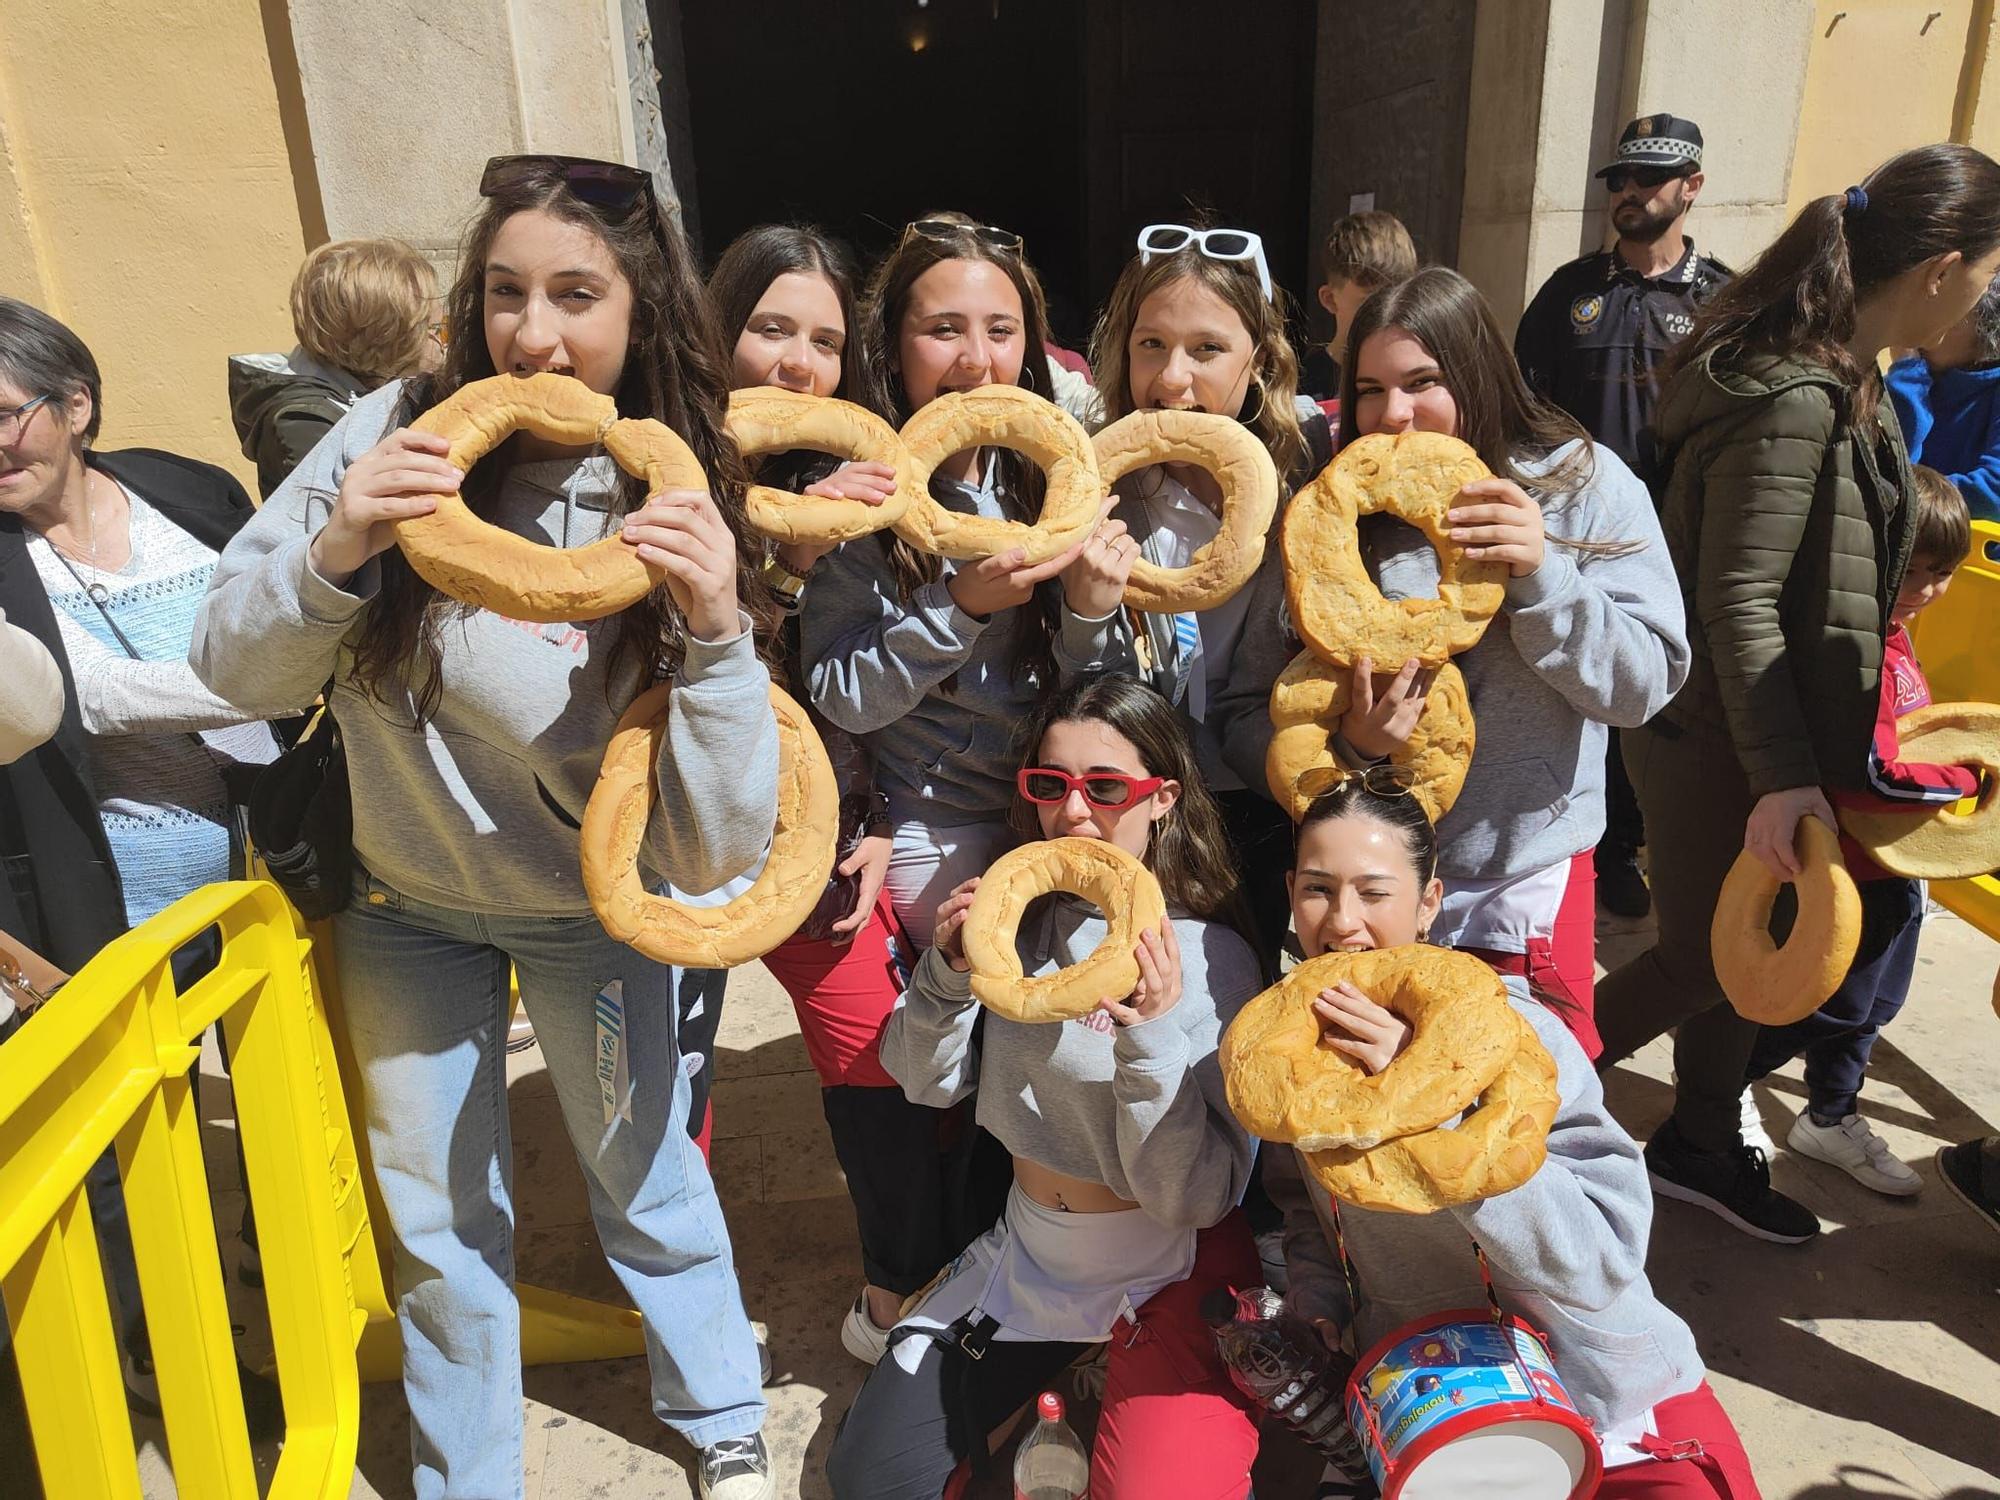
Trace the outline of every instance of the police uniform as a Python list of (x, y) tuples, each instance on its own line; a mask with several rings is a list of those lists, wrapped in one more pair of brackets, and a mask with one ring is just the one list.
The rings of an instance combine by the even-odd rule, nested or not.
[(1658, 371), (1671, 348), (1691, 331), (1698, 308), (1735, 273), (1713, 257), (1699, 253), (1684, 236), (1685, 251), (1675, 266), (1657, 277), (1646, 277), (1629, 266), (1614, 248), (1579, 258), (1556, 270), (1522, 316), (1515, 339), (1515, 354), (1530, 387), (1575, 417), (1593, 438), (1609, 447), (1658, 490), (1641, 438), (1658, 398)]

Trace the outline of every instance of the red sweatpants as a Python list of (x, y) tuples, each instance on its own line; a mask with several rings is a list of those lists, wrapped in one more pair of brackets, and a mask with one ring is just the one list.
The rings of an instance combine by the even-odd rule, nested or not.
[(867, 924), (845, 945), (793, 937), (763, 958), (763, 963), (790, 995), (813, 1068), (823, 1086), (899, 1087), (880, 1065), (879, 1034), (903, 989), (894, 954), (899, 929), (885, 892)]
[(1467, 948), (1503, 974), (1519, 974), (1560, 1003), (1552, 1007), (1575, 1036), (1589, 1060), (1595, 1061), (1604, 1048), (1594, 1022), (1595, 916), (1595, 872), (1592, 851), (1586, 851), (1571, 860), (1568, 879), (1549, 939), (1529, 939), (1526, 954)]
[(1660, 1403), (1653, 1411), (1660, 1433), (1654, 1443), (1661, 1455), (1656, 1461), (1615, 1468), (1606, 1473), (1597, 1492), (1597, 1500), (1762, 1500), (1740, 1437), (1706, 1381), (1695, 1390)]

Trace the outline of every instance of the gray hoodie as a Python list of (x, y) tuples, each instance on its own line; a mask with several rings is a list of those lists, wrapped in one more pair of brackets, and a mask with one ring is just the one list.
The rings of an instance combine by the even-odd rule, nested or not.
[[(1594, 444), (1594, 469), (1583, 487), (1570, 494), (1540, 497), (1549, 541), (1537, 572), (1507, 582), (1504, 605), (1476, 646), (1453, 659), (1466, 680), (1476, 726), (1475, 753), (1458, 801), (1439, 823), (1440, 873), (1447, 881), (1499, 879), (1546, 868), (1595, 846), (1603, 831), (1606, 726), (1636, 727), (1658, 714), (1686, 679), (1690, 662), (1680, 586), (1648, 492), (1615, 452)], [(1397, 521), (1363, 529), (1386, 597), (1436, 596), (1436, 557), (1417, 531)], [(1520, 462), (1525, 474), (1545, 474), (1576, 449), (1571, 443), (1543, 460)], [(1554, 539), (1617, 545), (1609, 551), (1568, 548)]]
[[(902, 599), (882, 539), (871, 537), (844, 544), (823, 559), (806, 594), (801, 619), (801, 649), (813, 706), (832, 723), (857, 737), (874, 758), (877, 785), (891, 800), (893, 817), (942, 827), (988, 821), (1004, 814), (1013, 800), (1017, 729), (1052, 685), (1015, 674), (1010, 663), (1014, 609), (976, 620), (954, 605), (946, 584), (957, 566), (947, 560), (942, 577)], [(1063, 608), (1053, 650), (1061, 678), (1131, 660), (1122, 610), (1092, 622)], [(981, 487), (934, 477), (931, 492), (948, 509), (997, 517), (1004, 513), (990, 481)]]
[[(371, 873), (407, 894), (446, 908), (518, 915), (575, 916), (590, 911), (579, 871), (578, 827), (616, 721), (641, 688), (636, 663), (610, 661), (615, 618), (574, 624), (529, 624), (477, 609), (447, 621), (442, 632), (442, 690), (436, 714), (416, 729), (412, 692), (378, 700), (349, 681), (353, 647), (380, 582), (380, 563), (372, 560), (340, 588), (313, 573), (307, 554), (350, 464), (370, 449), (390, 426), (401, 387), (394, 383), (362, 399), (229, 544), (219, 561), (195, 628), (189, 659), (207, 687), (243, 710), (272, 715), (311, 701), (329, 677), (353, 787), (354, 851)], [(659, 798), (641, 854), (642, 873), (686, 891), (709, 891), (756, 864), (770, 840), (776, 803), (777, 739), (765, 672), (745, 622), (744, 632), (724, 643), (691, 642), (670, 703), (657, 771)], [(554, 545), (585, 544), (610, 530), (617, 472), (607, 457), (514, 465), (482, 513), (507, 530)]]
[(1292, 1310), (1345, 1327), (1352, 1320), (1359, 1352), (1407, 1322), (1441, 1311), (1485, 1306), (1473, 1245), (1483, 1248), (1500, 1305), (1549, 1336), (1557, 1369), (1580, 1410), (1600, 1431), (1629, 1421), (1663, 1400), (1695, 1389), (1705, 1374), (1690, 1328), (1655, 1297), (1645, 1271), (1653, 1198), (1640, 1148), (1608, 1114), (1597, 1075), (1561, 1019), (1528, 996), (1524, 979), (1507, 977), (1509, 999), (1557, 1061), (1560, 1105), (1548, 1138), (1548, 1156), (1542, 1168), (1520, 1188), (1470, 1205), (1427, 1215), (1407, 1215), (1342, 1206), (1338, 1214), (1361, 1300), (1354, 1312), (1334, 1241), (1331, 1199), (1305, 1177), (1296, 1151), (1272, 1146), (1264, 1152), (1264, 1182), (1285, 1217), (1284, 1244)]
[[(955, 971), (935, 948), (926, 950), (881, 1036), (881, 1061), (913, 1102), (942, 1108), (977, 1091), (977, 1121), (1013, 1153), (1080, 1180), (1100, 1182), (1168, 1227), (1200, 1229), (1220, 1221), (1241, 1198), (1251, 1169), (1252, 1141), (1228, 1107), (1216, 1055), (1221, 1030), (1263, 987), (1256, 958), (1244, 939), (1225, 925), (1175, 914), (1171, 919), (1182, 961), (1182, 997), (1171, 1010), (1137, 1025), (1117, 1027), (1102, 1012), (1068, 1022), (1023, 1024), (981, 1009), (970, 996), (969, 975)], [(1057, 898), (1028, 913), (1018, 941), (1025, 974), (1038, 976), (1087, 957), (1106, 934), (1102, 916), (1074, 898)]]

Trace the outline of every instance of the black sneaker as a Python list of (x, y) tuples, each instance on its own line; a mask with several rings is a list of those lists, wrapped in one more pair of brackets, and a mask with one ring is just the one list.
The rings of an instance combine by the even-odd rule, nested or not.
[(1612, 914), (1629, 919), (1642, 918), (1649, 914), (1652, 905), (1650, 891), (1639, 869), (1635, 851), (1609, 851), (1600, 849), (1594, 861), (1596, 876), (1596, 896), (1599, 905)]
[(1803, 1205), (1770, 1187), (1768, 1162), (1760, 1150), (1743, 1144), (1722, 1152), (1702, 1152), (1688, 1145), (1671, 1119), (1655, 1133), (1644, 1152), (1654, 1192), (1705, 1208), (1748, 1235), (1774, 1243), (1799, 1244), (1815, 1238), (1822, 1229), (1816, 1215)]
[(1985, 1141), (1975, 1140), (1939, 1148), (1935, 1158), (1940, 1177), (1957, 1196), (1980, 1214), (1991, 1227), (2000, 1232), (2000, 1136)]
[(772, 1500), (777, 1491), (761, 1434), (752, 1434), (746, 1437), (725, 1439), (698, 1451), (698, 1491), (703, 1500)]

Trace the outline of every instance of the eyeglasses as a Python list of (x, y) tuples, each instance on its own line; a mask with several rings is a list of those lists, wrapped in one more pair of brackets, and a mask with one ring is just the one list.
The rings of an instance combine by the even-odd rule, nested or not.
[(1605, 173), (1603, 179), (1609, 192), (1615, 195), (1624, 191), (1629, 181), (1644, 190), (1651, 191), (1672, 180), (1688, 175), (1685, 170), (1674, 168), (1642, 167), (1638, 168), (1614, 168)]
[(582, 201), (615, 214), (627, 213), (652, 192), (652, 176), (641, 168), (595, 159), (560, 155), (528, 154), (492, 157), (484, 169), (479, 190), (481, 197), (494, 197), (530, 177), (551, 172), (558, 173), (571, 193)]
[(1088, 803), (1095, 807), (1110, 809), (1125, 807), (1154, 794), (1166, 782), (1164, 777), (1137, 777), (1122, 773), (1092, 772), (1078, 777), (1054, 768), (1023, 768), (1017, 774), (1017, 789), (1024, 799), (1044, 806), (1063, 803), (1073, 791), (1081, 791)]
[(1268, 303), (1273, 297), (1273, 286), (1260, 236), (1247, 231), (1223, 228), (1201, 230), (1178, 224), (1155, 224), (1142, 229), (1136, 240), (1142, 266), (1156, 257), (1173, 254), (1193, 244), (1207, 258), (1223, 262), (1249, 262), (1256, 273), (1263, 296)]
[(9, 445), (16, 441), (24, 430), (28, 419), (36, 409), (56, 399), (51, 393), (36, 397), (14, 408), (0, 411), (0, 445)]
[(1393, 797), (1411, 795), (1415, 782), (1415, 773), (1408, 767), (1391, 763), (1381, 763), (1357, 770), (1337, 765), (1310, 767), (1296, 778), (1294, 788), (1298, 796), (1311, 801), (1351, 783), (1358, 783), (1363, 790), (1376, 796)]
[(906, 225), (902, 239), (905, 243), (912, 234), (936, 241), (951, 242), (968, 235), (987, 245), (1008, 253), (1020, 254), (1024, 247), (1023, 237), (1018, 233), (996, 226), (940, 219), (919, 219)]

